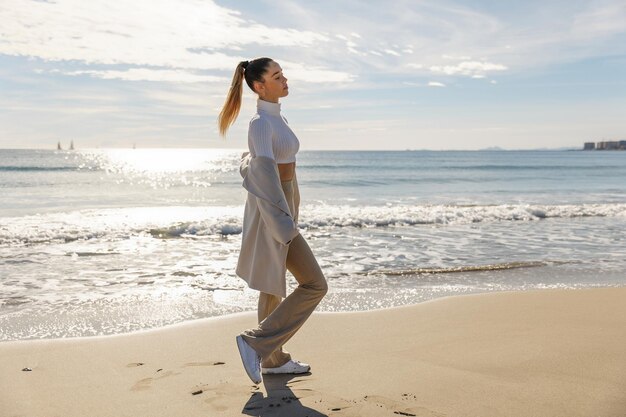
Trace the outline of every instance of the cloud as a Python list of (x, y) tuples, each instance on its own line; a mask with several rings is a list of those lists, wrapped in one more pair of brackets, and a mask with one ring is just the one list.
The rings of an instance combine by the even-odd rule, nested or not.
[[(442, 74), (452, 77), (485, 77), (495, 72), (518, 73), (530, 68), (570, 59), (610, 53), (618, 54), (626, 48), (616, 41), (598, 44), (597, 40), (610, 40), (626, 31), (626, 3), (606, 0), (598, 0), (565, 10), (554, 5), (531, 1), (524, 5), (525, 18), (510, 16), (510, 8), (479, 7), (459, 0), (443, 3), (400, 1), (398, 7), (390, 8), (384, 3), (347, 1), (330, 6), (328, 2), (281, 1), (280, 6), (267, 3), (260, 9), (245, 3), (231, 2), (242, 11), (221, 6), (210, 0), (137, 0), (132, 2), (95, 0), (59, 0), (55, 2), (3, 2), (0, 6), (1, 33), (0, 54), (37, 57), (57, 67), (67, 62), (80, 66), (69, 70), (97, 71), (92, 76), (115, 76), (123, 79), (163, 77), (163, 81), (190, 82), (212, 76), (229, 78), (237, 62), (255, 56), (259, 50), (300, 65), (294, 78), (310, 82), (343, 82), (381, 83), (371, 74), (416, 75)], [(157, 72), (133, 73), (126, 67), (143, 68)], [(411, 63), (417, 58), (421, 64)]]
[(144, 68), (134, 68), (124, 71), (106, 70), (102, 71), (94, 70), (71, 71), (67, 72), (55, 71), (67, 75), (75, 76), (86, 75), (104, 79), (117, 79), (131, 81), (160, 81), (189, 83), (206, 82), (219, 82), (224, 83), (228, 81), (228, 78), (215, 76), (203, 75), (198, 75), (187, 71), (177, 70), (155, 70)]
[(578, 14), (572, 18), (571, 33), (583, 39), (602, 37), (607, 37), (626, 32), (626, 4), (622, 1), (613, 1), (603, 2), (601, 1), (592, 3), (589, 8)]
[(456, 56), (444, 54), (443, 56), (442, 54), (442, 58), (448, 60), (459, 60), (464, 61), (471, 60), (471, 57), (467, 56)]
[(352, 81), (355, 75), (339, 71), (334, 71), (318, 66), (280, 60), (280, 62), (285, 72), (290, 80), (302, 80), (310, 82), (323, 83), (343, 83)]
[(427, 85), (431, 87), (446, 87), (446, 85), (442, 83), (438, 82), (431, 81), (430, 83), (429, 81)]
[[(204, 82), (224, 84), (230, 80), (229, 78), (216, 76), (195, 74), (189, 71), (179, 70), (166, 70), (142, 68), (134, 68), (125, 71), (117, 70), (89, 70), (67, 71), (54, 70), (50, 72), (71, 76), (79, 76), (86, 75), (103, 79), (116, 79), (130, 81), (151, 81), (162, 82), (195, 83)], [(340, 72), (327, 70), (321, 67), (305, 66), (301, 64), (281, 61), (283, 67), (291, 80), (305, 80), (309, 82), (322, 83), (349, 82), (353, 80), (353, 75)]]
[[(520, 74), (554, 65), (568, 64), (583, 59), (626, 53), (626, 43), (623, 38), (626, 28), (626, 2), (611, 0), (584, 1), (566, 7), (560, 2), (544, 2), (530, 0), (521, 5), (496, 6), (489, 4), (455, 0), (437, 3), (400, 0), (391, 7), (383, 2), (359, 2), (352, 0), (332, 4), (328, 1), (306, 2), (299, 0), (282, 0), (281, 4), (298, 4), (297, 13), (284, 15), (286, 21), (307, 22), (300, 28), (333, 33), (340, 27), (345, 37), (351, 39), (351, 45), (341, 41), (342, 49), (329, 43), (327, 48), (311, 52), (318, 59), (329, 62), (329, 66), (351, 72), (349, 68), (358, 68), (360, 86), (369, 83), (380, 85), (380, 80), (367, 75), (384, 73), (395, 76), (418, 75), (427, 78), (432, 72), (407, 65), (418, 60), (426, 69), (433, 67), (449, 77), (464, 78), (475, 76), (489, 76), (495, 73)], [(347, 36), (351, 31), (363, 35), (360, 39)], [(402, 57), (385, 53), (387, 49), (401, 53)], [(269, 19), (276, 10), (268, 9), (264, 17)]]
[[(2, 40), (0, 44), (0, 54), (35, 57), (51, 63), (69, 62), (90, 66), (129, 65), (139, 67), (156, 67), (161, 69), (137, 69), (119, 72), (118, 68), (92, 71), (92, 75), (106, 78), (111, 77), (130, 80), (141, 79), (190, 82), (190, 80), (207, 80), (209, 76), (194, 76), (193, 70), (214, 71), (232, 71), (238, 61), (250, 58), (231, 53), (262, 45), (266, 48), (306, 48), (329, 42), (329, 37), (319, 32), (267, 26), (242, 17), (239, 12), (218, 5), (211, 1), (189, 0), (172, 1), (162, 0), (137, 0), (130, 2), (94, 0), (59, 0), (54, 2), (12, 2), (0, 4), (0, 20), (2, 24)], [(316, 68), (309, 74), (306, 66), (299, 71), (299, 77), (313, 82), (320, 73), (326, 82), (328, 75)]]
[(431, 66), (430, 70), (435, 73), (440, 73), (448, 75), (460, 75), (469, 76), (475, 78), (484, 78), (485, 73), (495, 71), (503, 71), (507, 69), (507, 67), (501, 64), (497, 64), (488, 62), (472, 61), (465, 61), (456, 65), (436, 66)]

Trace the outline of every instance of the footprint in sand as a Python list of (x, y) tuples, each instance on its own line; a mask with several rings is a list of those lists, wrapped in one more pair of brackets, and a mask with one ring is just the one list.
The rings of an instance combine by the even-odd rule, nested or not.
[(184, 367), (195, 366), (214, 366), (225, 365), (225, 362), (217, 361), (215, 362), (193, 362), (187, 363), (183, 365)]
[(176, 373), (172, 371), (166, 371), (161, 373), (159, 371), (159, 376), (153, 377), (144, 378), (138, 381), (131, 387), (131, 391), (140, 391), (150, 389), (152, 382), (161, 379), (174, 375), (177, 375), (181, 373)]
[[(159, 376), (143, 378), (138, 381), (131, 387), (131, 391), (140, 391), (149, 389), (154, 381), (168, 377), (174, 375), (178, 375), (183, 372), (164, 371), (163, 368), (160, 368), (155, 371)], [(219, 361), (212, 361), (208, 362), (192, 362), (184, 364), (182, 368), (188, 367), (205, 366), (214, 366), (225, 365), (225, 362)], [(126, 365), (126, 367), (131, 368), (146, 365), (141, 362), (134, 362)], [(202, 389), (193, 389), (194, 396), (202, 393)]]
[(145, 364), (140, 362), (136, 362), (134, 363), (130, 363), (125, 366), (129, 368), (135, 367), (142, 366)]
[[(232, 399), (231, 397), (240, 398), (250, 395), (251, 391), (249, 386), (241, 386), (227, 382), (223, 382), (223, 383), (216, 385), (201, 384), (196, 386), (190, 391), (192, 395), (198, 395), (203, 398), (204, 402), (208, 404), (216, 411), (224, 411), (231, 407)], [(261, 393), (259, 392), (253, 394), (253, 395)]]
[(371, 395), (363, 397), (364, 408), (373, 409), (383, 409), (392, 412), (396, 415), (401, 416), (438, 417), (445, 417), (445, 414), (440, 413), (418, 405), (415, 396), (412, 397), (408, 394), (403, 394), (401, 402), (383, 396)]

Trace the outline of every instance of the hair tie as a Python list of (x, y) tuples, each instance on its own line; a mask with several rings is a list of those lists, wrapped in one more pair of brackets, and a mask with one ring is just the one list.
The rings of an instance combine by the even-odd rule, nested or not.
[(247, 61), (243, 61), (241, 62), (241, 66), (242, 66), (244, 70), (248, 67), (249, 63), (249, 61), (245, 60)]

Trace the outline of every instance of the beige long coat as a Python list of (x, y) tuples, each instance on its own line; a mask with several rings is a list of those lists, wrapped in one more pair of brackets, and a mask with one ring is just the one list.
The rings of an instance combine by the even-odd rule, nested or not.
[(281, 185), (280, 177), (276, 161), (264, 156), (251, 157), (250, 152), (243, 152), (240, 164), (240, 173), (243, 178), (243, 187), (248, 191), (243, 220), (241, 249), (236, 268), (236, 274), (247, 282), (249, 287), (263, 292), (286, 297), (286, 260), (290, 241), (300, 233), (297, 226), (299, 201), (300, 197), (296, 177), (294, 172), (294, 207), (296, 212), (292, 215)]

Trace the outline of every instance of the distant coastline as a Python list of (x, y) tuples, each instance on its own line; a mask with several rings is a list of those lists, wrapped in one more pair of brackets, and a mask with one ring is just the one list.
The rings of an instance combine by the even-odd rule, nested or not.
[(622, 140), (618, 141), (612, 141), (590, 142), (585, 142), (583, 146), (583, 150), (626, 150), (626, 140)]

